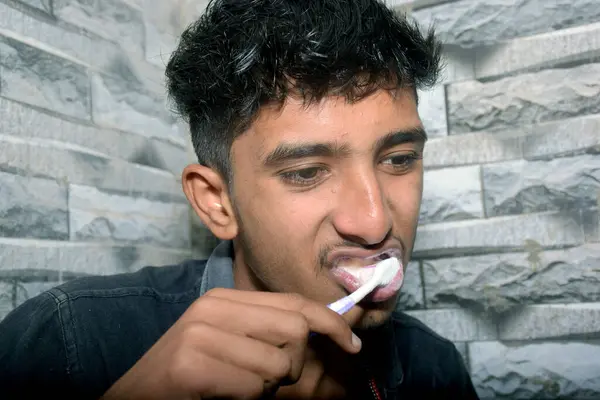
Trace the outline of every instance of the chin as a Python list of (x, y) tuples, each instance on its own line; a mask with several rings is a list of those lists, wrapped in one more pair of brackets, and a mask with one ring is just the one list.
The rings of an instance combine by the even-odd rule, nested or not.
[(361, 305), (355, 307), (354, 309), (347, 313), (347, 319), (349, 323), (354, 329), (365, 330), (376, 328), (382, 325), (388, 321), (396, 306), (397, 296), (394, 297), (384, 302), (360, 304)]

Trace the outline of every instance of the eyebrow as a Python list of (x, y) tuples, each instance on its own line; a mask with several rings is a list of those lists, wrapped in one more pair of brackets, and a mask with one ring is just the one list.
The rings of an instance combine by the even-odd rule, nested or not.
[[(327, 142), (323, 143), (301, 143), (297, 144), (287, 143), (280, 144), (264, 158), (264, 165), (267, 167), (275, 167), (280, 166), (288, 162), (305, 158), (320, 157), (339, 157), (348, 156), (351, 152), (349, 146), (338, 142)], [(406, 143), (423, 142), (427, 141), (427, 136), (425, 130), (421, 127), (416, 127), (406, 130), (390, 132), (376, 141), (373, 148), (376, 152), (380, 152), (398, 145)]]

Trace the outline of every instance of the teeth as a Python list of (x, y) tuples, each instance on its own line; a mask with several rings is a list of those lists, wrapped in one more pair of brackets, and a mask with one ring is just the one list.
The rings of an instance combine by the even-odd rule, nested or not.
[(372, 276), (374, 272), (374, 268), (348, 267), (342, 267), (340, 268), (352, 275), (362, 284), (366, 283)]

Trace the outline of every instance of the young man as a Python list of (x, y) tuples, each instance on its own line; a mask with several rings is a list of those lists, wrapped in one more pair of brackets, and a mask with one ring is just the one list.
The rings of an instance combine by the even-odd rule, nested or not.
[(423, 185), (422, 155), (426, 137), (417, 110), (416, 88), (436, 82), (441, 48), (431, 32), (426, 35), (375, 0), (217, 0), (184, 34), (166, 69), (169, 94), (189, 124), (199, 163), (183, 170), (183, 189), (194, 211), (222, 242), (207, 261), (190, 261), (176, 266), (149, 268), (131, 274), (75, 280), (28, 301), (0, 323), (0, 391), (21, 398), (38, 391), (63, 397), (121, 399), (264, 398), (323, 399), (333, 398), (380, 399), (436, 398), (471, 399), (478, 398), (459, 354), (453, 345), (407, 315), (394, 312), (399, 284), (382, 288), (341, 317), (325, 306), (356, 289), (356, 279), (339, 268), (342, 264), (362, 267), (384, 257), (398, 257), (406, 267), (414, 243)]

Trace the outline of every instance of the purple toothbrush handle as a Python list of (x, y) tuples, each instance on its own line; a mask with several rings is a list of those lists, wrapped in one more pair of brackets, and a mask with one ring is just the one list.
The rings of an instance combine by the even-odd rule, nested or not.
[[(351, 296), (347, 296), (335, 302), (328, 305), (327, 307), (334, 311), (340, 315), (344, 314), (354, 307), (356, 303), (349, 297)], [(315, 336), (317, 332), (311, 332), (308, 337), (311, 338)]]

